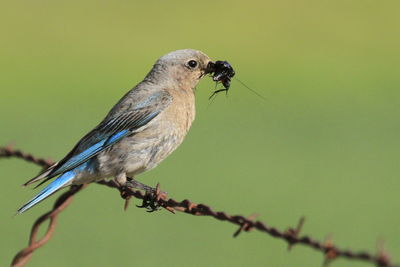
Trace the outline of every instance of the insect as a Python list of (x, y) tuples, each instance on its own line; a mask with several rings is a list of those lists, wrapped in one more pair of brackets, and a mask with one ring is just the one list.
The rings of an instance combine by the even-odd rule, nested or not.
[(210, 62), (208, 66), (209, 70), (209, 73), (212, 73), (213, 81), (218, 82), (216, 83), (221, 82), (224, 87), (223, 89), (219, 89), (214, 91), (212, 95), (208, 98), (210, 99), (215, 95), (220, 92), (226, 91), (225, 92), (227, 93), (229, 89), (230, 85), (231, 79), (235, 74), (235, 72), (230, 64), (226, 61), (216, 61), (215, 63), (211, 62)]

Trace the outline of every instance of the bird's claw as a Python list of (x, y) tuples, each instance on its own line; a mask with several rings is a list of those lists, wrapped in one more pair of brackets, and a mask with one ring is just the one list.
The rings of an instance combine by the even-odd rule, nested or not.
[(153, 212), (162, 209), (160, 208), (164, 206), (160, 200), (164, 200), (167, 199), (167, 193), (160, 190), (160, 186), (158, 183), (156, 187), (151, 189), (153, 190), (147, 191), (143, 198), (142, 204), (141, 205), (137, 205), (137, 207), (142, 208), (146, 208), (148, 213), (149, 212)]
[(151, 187), (141, 183), (133, 179), (129, 179), (125, 184), (119, 187), (120, 192), (121, 196), (125, 201), (124, 210), (127, 210), (130, 200), (132, 196), (132, 190), (137, 189), (145, 191), (145, 193), (142, 200), (143, 200), (141, 205), (137, 205), (137, 207), (142, 208), (146, 208), (148, 212), (153, 212), (159, 209), (164, 206), (160, 203), (160, 199), (165, 200), (167, 199), (167, 193), (160, 190), (160, 186), (161, 185), (157, 184), (156, 188)]

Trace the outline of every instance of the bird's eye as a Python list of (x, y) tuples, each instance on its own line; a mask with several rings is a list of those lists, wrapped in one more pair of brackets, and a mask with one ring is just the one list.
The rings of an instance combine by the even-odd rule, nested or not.
[(197, 65), (198, 64), (197, 61), (193, 60), (191, 60), (188, 62), (188, 66), (191, 68), (195, 68)]

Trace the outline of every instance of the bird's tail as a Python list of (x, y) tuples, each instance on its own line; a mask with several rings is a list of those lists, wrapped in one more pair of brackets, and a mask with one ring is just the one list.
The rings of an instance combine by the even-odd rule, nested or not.
[(42, 201), (69, 183), (76, 175), (76, 173), (72, 170), (63, 174), (56, 179), (52, 182), (46, 187), (37, 195), (29, 201), (22, 206), (16, 213), (21, 214), (29, 209)]

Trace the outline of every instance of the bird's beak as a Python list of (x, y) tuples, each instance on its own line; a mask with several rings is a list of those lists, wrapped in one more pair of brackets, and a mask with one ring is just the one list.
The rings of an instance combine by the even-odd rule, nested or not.
[(207, 65), (205, 70), (205, 74), (209, 74), (215, 72), (215, 63), (211, 61), (209, 61)]
[(214, 73), (215, 71), (215, 63), (211, 61), (209, 61), (200, 76), (199, 79), (203, 77), (208, 74)]

